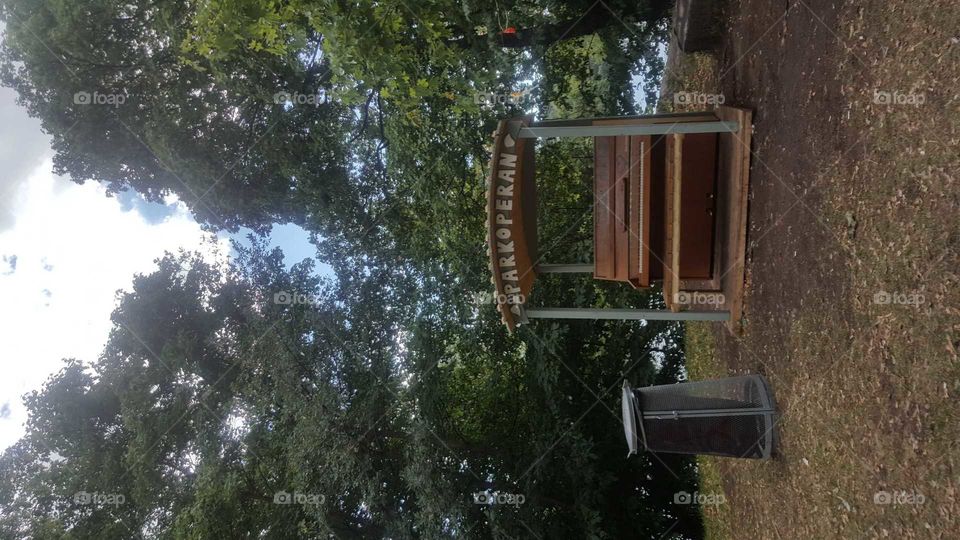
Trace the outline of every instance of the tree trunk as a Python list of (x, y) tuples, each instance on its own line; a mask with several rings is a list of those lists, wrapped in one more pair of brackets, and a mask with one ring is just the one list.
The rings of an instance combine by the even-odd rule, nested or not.
[[(512, 33), (501, 33), (496, 36), (500, 46), (508, 48), (523, 48), (535, 46), (546, 48), (558, 41), (576, 38), (592, 34), (605, 27), (623, 24), (621, 15), (615, 15), (601, 3), (597, 3), (585, 14), (581, 17), (523, 29), (519, 29)], [(643, 7), (633, 12), (624, 14), (628, 15), (637, 14), (642, 20), (656, 21), (668, 15), (671, 4), (670, 0), (637, 0)]]

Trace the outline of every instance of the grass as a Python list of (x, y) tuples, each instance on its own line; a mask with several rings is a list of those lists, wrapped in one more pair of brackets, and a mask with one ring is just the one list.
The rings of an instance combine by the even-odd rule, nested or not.
[[(764, 463), (700, 458), (701, 491), (722, 490), (729, 500), (725, 507), (703, 509), (709, 538), (955, 538), (960, 527), (957, 468), (960, 415), (955, 403), (960, 390), (960, 188), (957, 175), (960, 170), (960, 35), (960, 7), (946, 1), (923, 4), (878, 4), (879, 8), (845, 7), (839, 19), (840, 48), (847, 51), (840, 64), (824, 68), (836, 71), (843, 98), (843, 116), (833, 122), (857, 148), (834, 167), (813, 167), (819, 196), (815, 212), (836, 242), (836, 263), (842, 267), (843, 283), (822, 283), (839, 291), (833, 305), (803, 305), (784, 323), (786, 342), (765, 345), (748, 329), (742, 339), (761, 352), (769, 346), (782, 354), (763, 359), (782, 410), (780, 458)], [(687, 362), (692, 380), (731, 373), (739, 360), (716, 350), (716, 329), (702, 324), (687, 324)], [(717, 92), (708, 59), (678, 58), (675, 79), (664, 82), (665, 91)], [(913, 504), (876, 504), (884, 492), (912, 498)], [(886, 104), (883, 95), (913, 97), (914, 104)]]
[[(957, 347), (960, 342), (960, 278), (957, 273), (960, 250), (960, 202), (957, 173), (960, 168), (960, 103), (956, 90), (960, 74), (960, 47), (957, 42), (960, 12), (955, 3), (934, 2), (930, 5), (883, 5), (883, 9), (849, 9), (841, 19), (847, 47), (857, 47), (856, 56), (849, 55), (839, 72), (848, 118), (847, 131), (863, 139), (863, 159), (852, 159), (817, 180), (824, 190), (821, 215), (846, 254), (845, 261), (850, 289), (850, 324), (839, 326), (811, 309), (794, 322), (792, 346), (802, 358), (839, 354), (830, 388), (810, 377), (797, 377), (791, 392), (807, 397), (793, 402), (798, 452), (809, 452), (817, 467), (796, 480), (795, 486), (833, 492), (837, 503), (827, 515), (849, 534), (904, 538), (952, 536), (960, 527), (957, 497), (957, 442), (960, 438), (960, 417), (954, 401), (960, 387)], [(877, 505), (871, 500), (877, 492), (922, 494), (923, 504)], [(922, 96), (923, 105), (885, 104), (883, 95)], [(812, 338), (830, 327), (829, 342)], [(882, 299), (895, 295), (909, 303), (887, 303)], [(820, 418), (824, 410), (837, 418)]]
[(713, 55), (704, 53), (697, 53), (685, 54), (678, 49), (675, 42), (671, 42), (668, 52), (668, 58), (664, 71), (661, 87), (661, 99), (658, 103), (658, 112), (678, 112), (704, 110), (707, 106), (690, 103), (677, 103), (677, 93), (697, 93), (704, 94), (716, 92), (718, 78), (717, 61)]
[(686, 322), (685, 327), (685, 358), (687, 372), (690, 380), (701, 380), (726, 376), (726, 372), (717, 360), (713, 333), (710, 323), (702, 322)]
[[(685, 349), (686, 367), (690, 380), (702, 380), (726, 376), (726, 371), (717, 360), (715, 348), (713, 344), (714, 337), (709, 323), (699, 322), (688, 322), (685, 326)], [(728, 504), (702, 506), (704, 520), (705, 534), (707, 540), (732, 538), (732, 521)], [(722, 475), (717, 458), (710, 456), (697, 456), (697, 467), (699, 474), (699, 492), (707, 494), (725, 494)]]

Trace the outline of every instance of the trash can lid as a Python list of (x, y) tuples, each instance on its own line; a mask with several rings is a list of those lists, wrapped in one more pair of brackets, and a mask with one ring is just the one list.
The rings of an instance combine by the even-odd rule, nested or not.
[(628, 447), (628, 457), (638, 452), (638, 435), (637, 416), (635, 412), (635, 406), (634, 402), (635, 398), (633, 390), (630, 386), (628, 381), (624, 380), (622, 388), (622, 416), (624, 432)]

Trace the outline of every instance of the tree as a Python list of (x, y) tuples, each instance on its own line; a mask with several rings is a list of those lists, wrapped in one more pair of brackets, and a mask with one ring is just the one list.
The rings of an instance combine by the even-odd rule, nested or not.
[[(642, 456), (625, 461), (616, 389), (625, 376), (636, 385), (682, 378), (682, 328), (672, 323), (538, 323), (507, 335), (492, 304), (474, 300), (489, 288), (483, 241), (484, 147), (498, 119), (536, 106), (544, 115), (591, 116), (635, 112), (629, 81), (635, 58), (652, 58), (664, 27), (637, 3), (607, 3), (626, 18), (588, 16), (562, 36), (559, 28), (588, 10), (589, 2), (467, 3), (214, 1), (80, 6), (45, 0), (32, 12), (25, 0), (6, 0), (0, 15), (10, 23), (2, 61), (5, 76), (54, 136), (60, 168), (120, 189), (128, 185), (153, 197), (176, 192), (213, 228), (294, 220), (314, 231), (320, 259), (334, 266), (335, 280), (319, 280), (306, 263), (286, 272), (279, 254), (256, 242), (232, 266), (216, 267), (192, 255), (167, 256), (118, 300), (110, 342), (95, 362), (72, 361), (27, 401), (31, 416), (27, 436), (0, 458), (0, 531), (9, 536), (206, 537), (238, 536), (379, 538), (460, 537), (617, 537), (699, 536), (697, 509), (673, 505), (672, 492), (694, 489), (693, 461), (682, 457)], [(590, 182), (581, 141), (538, 147), (539, 174), (557, 181), (541, 183), (543, 249), (572, 263), (590, 259)], [(659, 308), (658, 290), (644, 296), (614, 284), (545, 275), (536, 285), (536, 303)], [(114, 108), (73, 105), (74, 91), (116, 88), (131, 98)], [(526, 103), (490, 106), (476, 101), (476, 93), (508, 92), (520, 84), (535, 87)], [(513, 506), (476, 504), (476, 493), (522, 494), (526, 502)], [(90, 505), (73, 499), (77, 492), (125, 495), (123, 505)], [(505, 48), (499, 33), (511, 25), (525, 49)], [(299, 101), (324, 89), (315, 108)], [(220, 182), (208, 182), (218, 168), (229, 172)], [(281, 504), (287, 494), (308, 504)]]
[[(111, 194), (131, 187), (153, 202), (173, 193), (187, 204), (200, 221), (214, 229), (248, 226), (263, 232), (273, 222), (295, 222), (323, 235), (336, 233), (385, 242), (369, 234), (385, 214), (413, 191), (429, 192), (424, 176), (439, 157), (438, 171), (460, 181), (483, 159), (482, 140), (502, 109), (488, 107), (483, 96), (506, 95), (532, 85), (526, 108), (538, 104), (544, 112), (562, 104), (557, 91), (571, 88), (570, 72), (555, 72), (549, 65), (577, 71), (577, 80), (600, 89), (601, 95), (586, 90), (594, 109), (631, 111), (629, 58), (645, 58), (653, 76), (659, 68), (655, 42), (663, 38), (664, 2), (535, 2), (510, 4), (377, 2), (222, 0), (195, 2), (184, 0), (118, 4), (105, 0), (79, 5), (61, 0), (3, 0), (0, 11), (7, 30), (0, 54), (0, 75), (53, 138), (55, 171), (79, 181), (103, 181)], [(589, 35), (600, 39), (605, 55), (589, 57), (568, 54)], [(530, 50), (505, 49), (501, 32), (511, 26), (521, 29), (511, 35)]]
[[(373, 431), (374, 420), (392, 407), (384, 387), (367, 383), (384, 365), (390, 345), (367, 334), (357, 357), (348, 356), (342, 345), (354, 341), (328, 284), (319, 283), (306, 263), (286, 274), (279, 253), (265, 253), (260, 244), (247, 254), (245, 275), (212, 266), (192, 256), (164, 257), (155, 273), (136, 278), (133, 291), (122, 296), (113, 317), (115, 326), (101, 359), (89, 366), (73, 360), (42, 389), (26, 399), (31, 413), (27, 436), (2, 458), (4, 501), (4, 535), (99, 537), (197, 537), (246, 535), (285, 539), (299, 535), (335, 534), (339, 537), (379, 537), (400, 525), (380, 517), (381, 500), (391, 497), (375, 485), (372, 474), (387, 475), (399, 468), (387, 466), (396, 447), (387, 436), (403, 418), (386, 413)], [(274, 504), (277, 492), (316, 494), (304, 504)], [(289, 303), (273, 294), (295, 291), (312, 304)], [(402, 488), (394, 475), (388, 485)]]
[(180, 45), (192, 20), (193, 4), (179, 0), (126, 4), (107, 1), (85, 2), (6, 0), (0, 4), (0, 18), (5, 24), (5, 38), (0, 54), (2, 83), (15, 89), (31, 115), (41, 118), (43, 128), (53, 139), (55, 173), (70, 175), (75, 182), (103, 181), (112, 193), (131, 187), (154, 202), (173, 193), (188, 205), (201, 221), (214, 228), (236, 229), (241, 224), (262, 230), (275, 221), (303, 223), (310, 217), (335, 215), (348, 221), (364, 219), (348, 178), (343, 133), (352, 121), (343, 107), (318, 97), (330, 81), (325, 60), (250, 53), (216, 65), (181, 54)]
[[(302, 49), (309, 36), (316, 36), (325, 58), (329, 58), (338, 99), (357, 107), (368, 97), (367, 88), (404, 113), (419, 109), (420, 102), (435, 96), (445, 96), (448, 102), (441, 107), (451, 112), (478, 111), (470, 102), (477, 92), (492, 92), (528, 76), (554, 44), (596, 34), (612, 45), (634, 38), (649, 39), (660, 37), (672, 3), (666, 0), (593, 2), (579, 0), (572, 2), (541, 1), (492, 4), (485, 2), (437, 2), (413, 4), (397, 0), (346, 3), (333, 0), (299, 0), (281, 3), (256, 0), (216, 0), (204, 3), (197, 13), (189, 38), (184, 41), (184, 49), (216, 63), (264, 50), (280, 56)], [(504, 49), (530, 49), (525, 52)]]
[(496, 34), (495, 43), (500, 46), (510, 48), (533, 48), (541, 52), (557, 42), (579, 38), (612, 28), (619, 34), (623, 35), (625, 30), (630, 31), (629, 25), (642, 21), (647, 26), (656, 26), (668, 17), (672, 2), (665, 0), (649, 0), (645, 2), (626, 2), (613, 0), (605, 3), (575, 2), (549, 3), (544, 7), (547, 12), (557, 14), (554, 20), (520, 28), (507, 27)]
[[(165, 256), (154, 273), (137, 277), (131, 292), (122, 294), (112, 318), (115, 326), (101, 357), (91, 364), (67, 359), (63, 369), (26, 400), (30, 415), (26, 437), (0, 457), (0, 532), (9, 537), (187, 538), (219, 536), (377, 538), (517, 536), (531, 530), (542, 537), (572, 534), (589, 537), (646, 536), (669, 529), (688, 532), (699, 523), (693, 514), (678, 513), (670, 493), (691, 488), (691, 461), (665, 458), (670, 470), (651, 459), (624, 460), (615, 392), (596, 397), (627, 374), (638, 384), (658, 377), (648, 351), (651, 346), (676, 351), (674, 327), (596, 324), (538, 326), (507, 339), (492, 310), (474, 311), (451, 298), (450, 287), (440, 283), (424, 286), (412, 267), (392, 265), (364, 253), (364, 271), (356, 271), (358, 260), (340, 258), (336, 282), (317, 279), (307, 261), (286, 272), (279, 252), (268, 252), (258, 240), (232, 267), (214, 266), (193, 255)], [(478, 493), (523, 495), (521, 504), (494, 507), (475, 504)], [(544, 294), (568, 294), (570, 283), (545, 287)], [(451, 308), (461, 314), (444, 318)]]

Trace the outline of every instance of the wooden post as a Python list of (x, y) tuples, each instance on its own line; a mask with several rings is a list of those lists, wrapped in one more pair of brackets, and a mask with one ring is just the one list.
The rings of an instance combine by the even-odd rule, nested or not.
[(660, 320), (683, 321), (726, 321), (730, 319), (730, 311), (688, 311), (674, 312), (666, 310), (641, 310), (618, 308), (527, 308), (526, 313), (527, 318), (597, 320)]
[(539, 264), (535, 266), (535, 270), (538, 274), (543, 273), (592, 273), (594, 269), (593, 263), (576, 263), (574, 264)]
[(736, 121), (714, 121), (712, 122), (690, 122), (668, 123), (608, 125), (521, 127), (518, 134), (520, 139), (533, 138), (564, 137), (597, 137), (639, 135), (654, 135), (696, 133), (734, 133), (739, 131), (740, 127)]

